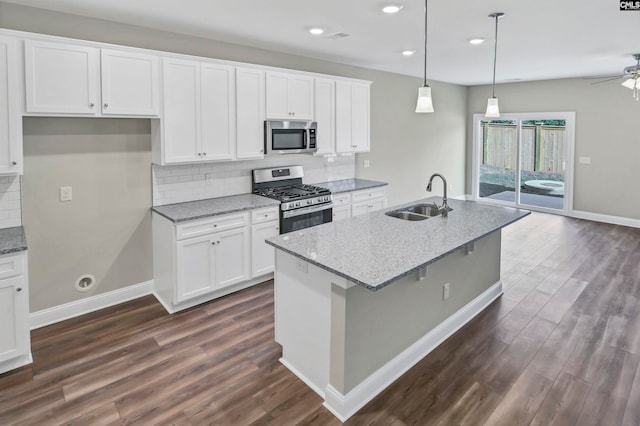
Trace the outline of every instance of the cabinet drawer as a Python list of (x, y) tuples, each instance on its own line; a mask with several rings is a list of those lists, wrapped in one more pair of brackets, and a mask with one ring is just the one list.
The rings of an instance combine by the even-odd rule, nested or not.
[(0, 256), (0, 279), (8, 278), (24, 274), (24, 256), (22, 252), (18, 254), (12, 254)]
[(349, 193), (344, 193), (342, 194), (332, 194), (332, 199), (334, 206), (338, 207), (339, 206), (343, 205), (347, 205), (351, 203), (351, 194)]
[(374, 189), (359, 191), (352, 193), (352, 199), (353, 203), (365, 201), (370, 199), (377, 198), (385, 197), (385, 188), (374, 188)]
[(176, 239), (179, 240), (189, 238), (238, 227), (246, 226), (248, 223), (248, 213), (241, 213), (239, 214), (235, 214), (220, 216), (208, 219), (193, 221), (183, 224), (178, 225), (176, 228)]
[(272, 208), (256, 210), (251, 212), (251, 218), (252, 224), (257, 224), (270, 221), (277, 220), (279, 219), (279, 211), (277, 207)]

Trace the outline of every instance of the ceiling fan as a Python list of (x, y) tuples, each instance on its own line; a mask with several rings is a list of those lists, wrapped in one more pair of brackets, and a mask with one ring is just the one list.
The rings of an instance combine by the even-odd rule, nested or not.
[[(637, 64), (625, 67), (622, 75), (609, 78), (596, 82), (591, 84), (597, 84), (606, 82), (614, 80), (620, 78), (627, 78), (622, 84), (623, 86), (633, 90), (633, 96), (637, 101), (640, 100), (640, 52), (632, 55), (637, 62)], [(603, 78), (601, 77), (592, 77), (595, 78)]]

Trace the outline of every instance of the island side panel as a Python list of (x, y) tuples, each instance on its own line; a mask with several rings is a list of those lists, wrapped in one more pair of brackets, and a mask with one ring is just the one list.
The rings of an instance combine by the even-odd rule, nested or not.
[(281, 362), (322, 397), (329, 380), (329, 352), (331, 324), (331, 285), (328, 273), (280, 250), (276, 250), (276, 271), (274, 280), (275, 320), (276, 340), (283, 348)]
[[(344, 362), (344, 377), (341, 381), (332, 374), (332, 384), (345, 395), (369, 376), (378, 370), (445, 320), (500, 281), (500, 261), (501, 231), (496, 231), (476, 242), (471, 253), (464, 247), (428, 266), (426, 277), (419, 281), (417, 272), (393, 283), (375, 293), (360, 286), (353, 286), (346, 290), (345, 309), (345, 348), (344, 359), (337, 362)], [(449, 282), (450, 294), (447, 300), (443, 300), (443, 285)], [(332, 363), (335, 355), (332, 350)]]

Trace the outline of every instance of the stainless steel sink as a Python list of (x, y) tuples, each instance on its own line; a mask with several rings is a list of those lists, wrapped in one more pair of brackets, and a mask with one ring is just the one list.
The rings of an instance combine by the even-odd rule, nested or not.
[[(435, 205), (431, 204), (420, 204), (412, 206), (405, 209), (407, 211), (430, 217), (437, 216), (442, 214), (442, 210)], [(449, 206), (446, 211), (453, 211)]]
[[(435, 216), (442, 215), (442, 210), (433, 204), (419, 204), (411, 206), (398, 210), (392, 211), (385, 213), (388, 216), (410, 221), (421, 221)], [(452, 209), (448, 206), (447, 211), (452, 211)]]
[(402, 210), (400, 211), (395, 211), (387, 212), (386, 215), (404, 220), (413, 221), (419, 221), (424, 220), (430, 218), (427, 216), (423, 215), (414, 213), (409, 211)]

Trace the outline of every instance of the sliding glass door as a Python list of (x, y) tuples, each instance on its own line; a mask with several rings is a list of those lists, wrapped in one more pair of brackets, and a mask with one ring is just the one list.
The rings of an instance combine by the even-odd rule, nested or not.
[(572, 203), (572, 178), (574, 113), (531, 113), (527, 114), (503, 114), (500, 119), (490, 120), (479, 114), (474, 116), (474, 145), (473, 192), (474, 199), (488, 203), (501, 204), (555, 213), (568, 214)]

